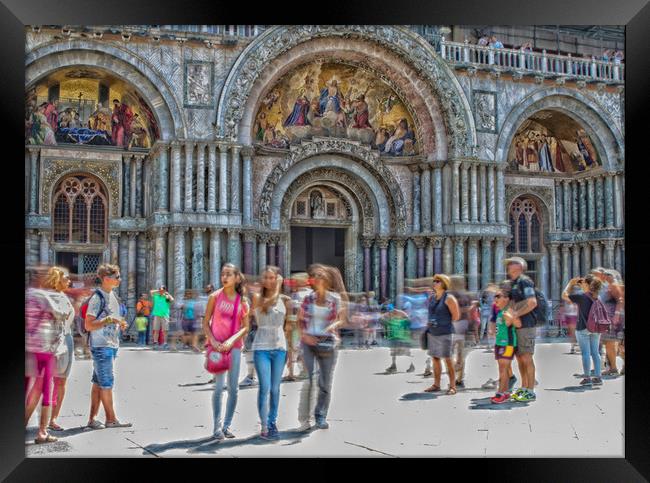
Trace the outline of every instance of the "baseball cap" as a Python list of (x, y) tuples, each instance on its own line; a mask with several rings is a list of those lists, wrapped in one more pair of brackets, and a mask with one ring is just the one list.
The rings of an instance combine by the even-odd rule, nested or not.
[(519, 257), (511, 257), (506, 259), (505, 259), (503, 263), (507, 266), (507, 265), (512, 264), (519, 264), (525, 272), (527, 269), (527, 263), (523, 258)]

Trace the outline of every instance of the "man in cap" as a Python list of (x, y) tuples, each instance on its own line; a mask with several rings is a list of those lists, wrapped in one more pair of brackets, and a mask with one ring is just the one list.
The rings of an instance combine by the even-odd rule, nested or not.
[(516, 329), (518, 344), (516, 356), (522, 381), (521, 387), (512, 395), (513, 401), (526, 402), (537, 400), (534, 392), (535, 378), (535, 367), (533, 358), (536, 334), (536, 320), (532, 312), (537, 306), (534, 284), (532, 280), (523, 273), (527, 270), (527, 264), (525, 260), (519, 257), (512, 257), (505, 260), (508, 278), (512, 283), (512, 299), (515, 307), (511, 311), (512, 315), (521, 319), (521, 328)]

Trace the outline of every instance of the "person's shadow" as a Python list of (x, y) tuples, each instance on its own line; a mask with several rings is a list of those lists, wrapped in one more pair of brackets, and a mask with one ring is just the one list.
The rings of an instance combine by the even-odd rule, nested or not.
[(186, 449), (188, 454), (214, 453), (220, 449), (224, 449), (247, 445), (262, 446), (284, 441), (284, 445), (296, 444), (308, 437), (314, 428), (308, 431), (300, 431), (294, 429), (283, 431), (279, 431), (279, 438), (272, 440), (267, 440), (262, 438), (258, 435), (254, 435), (243, 439), (239, 438), (231, 439), (218, 440), (210, 436), (193, 440), (182, 440), (159, 444), (150, 444), (144, 447), (143, 455), (147, 455), (152, 453), (157, 454), (176, 449)]
[(588, 391), (596, 390), (600, 390), (600, 387), (595, 387), (591, 385), (579, 385), (577, 386), (568, 386), (561, 388), (546, 388), (543, 390), (550, 391), (560, 391), (574, 393), (582, 393)]
[(438, 395), (434, 393), (415, 392), (413, 393), (408, 393), (401, 396), (399, 400), (402, 401), (409, 401), (430, 400), (434, 400), (438, 398)]
[(499, 404), (492, 403), (490, 397), (485, 398), (471, 399), (469, 409), (474, 410), (510, 410), (521, 407), (526, 407), (530, 404), (527, 402), (522, 402), (514, 401), (510, 400), (503, 403)]

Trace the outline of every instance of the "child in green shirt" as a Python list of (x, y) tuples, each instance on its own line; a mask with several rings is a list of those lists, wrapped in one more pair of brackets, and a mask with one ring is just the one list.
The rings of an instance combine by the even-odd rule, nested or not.
[(139, 312), (135, 320), (135, 325), (138, 332), (138, 345), (146, 345), (146, 333), (147, 329), (148, 321), (142, 312)]

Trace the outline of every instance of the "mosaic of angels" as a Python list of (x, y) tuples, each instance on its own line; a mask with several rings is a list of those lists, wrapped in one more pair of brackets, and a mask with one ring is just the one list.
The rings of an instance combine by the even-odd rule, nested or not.
[(510, 168), (521, 171), (571, 173), (586, 171), (600, 166), (598, 155), (590, 138), (584, 129), (576, 122), (564, 114), (556, 111), (547, 110), (538, 112), (525, 121), (515, 135), (509, 154)]
[(314, 63), (300, 67), (284, 76), (263, 98), (255, 119), (254, 136), (257, 143), (276, 148), (284, 148), (315, 136), (325, 136), (346, 138), (370, 145), (386, 156), (407, 156), (416, 154), (418, 150), (413, 120), (400, 98), (388, 85), (373, 74), (358, 67), (335, 63)]
[(28, 90), (26, 95), (25, 138), (27, 144), (46, 145), (66, 144), (110, 145), (126, 149), (139, 148), (150, 148), (155, 139), (159, 138), (159, 130), (153, 112), (142, 97), (132, 88), (122, 81), (100, 71), (85, 69), (66, 69), (53, 74)]

